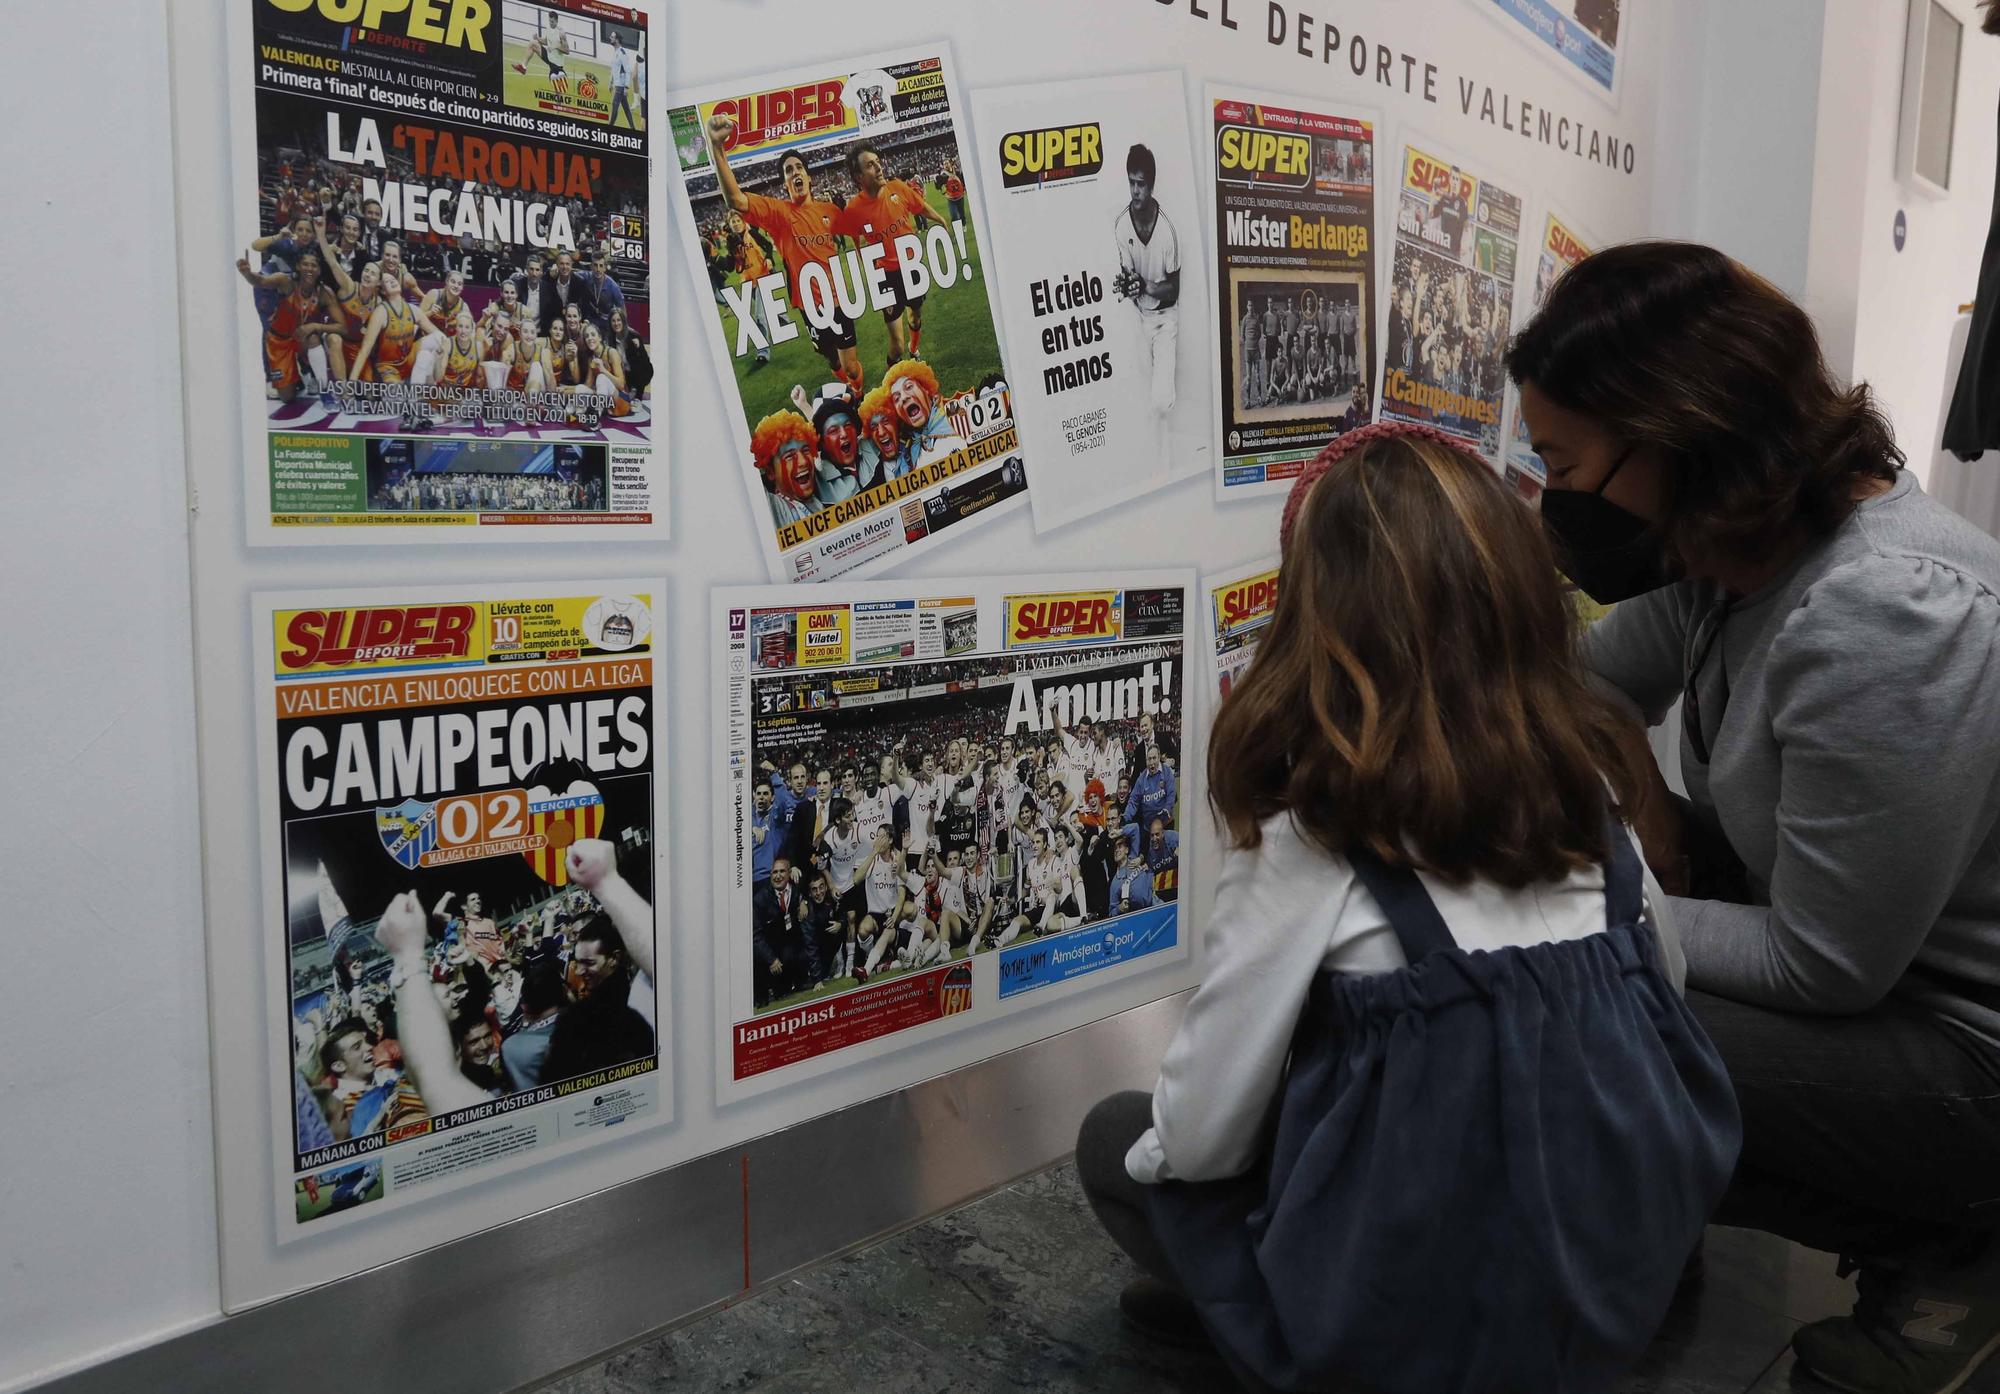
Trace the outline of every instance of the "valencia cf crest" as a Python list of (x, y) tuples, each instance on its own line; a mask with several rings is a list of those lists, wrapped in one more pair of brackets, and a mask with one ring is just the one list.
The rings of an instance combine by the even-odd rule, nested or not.
[(578, 840), (599, 837), (605, 818), (603, 798), (592, 783), (576, 779), (559, 793), (542, 784), (527, 790), (529, 831), (543, 839), (542, 845), (522, 853), (541, 880), (559, 889), (569, 884), (566, 852)]
[(953, 1015), (969, 1010), (972, 1005), (972, 970), (970, 964), (962, 963), (953, 967), (945, 976), (939, 986), (940, 999), (939, 1006), (942, 1015)]

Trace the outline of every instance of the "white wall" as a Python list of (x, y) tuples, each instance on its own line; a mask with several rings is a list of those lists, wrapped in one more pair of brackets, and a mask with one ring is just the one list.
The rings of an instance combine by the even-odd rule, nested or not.
[(1661, 70), (1671, 78), (1662, 82), (1652, 234), (1718, 245), (1795, 297), (1806, 290), (1820, 67), (1818, 60), (1825, 0), (1696, 0), (1656, 6)]
[[(1812, 200), (1808, 306), (1818, 319), (1829, 360), (1841, 375), (1868, 382), (1887, 411), (1912, 469), (1928, 486), (1955, 363), (1951, 345), (1958, 306), (1973, 299), (1992, 205), (1996, 155), (1995, 111), (2000, 102), (2000, 39), (1979, 33), (1974, 0), (1945, 0), (1967, 23), (1961, 67), (1951, 194), (1933, 199), (1898, 181), (1895, 166), (1902, 88), (1906, 7), (1902, 0), (1827, 0), (1818, 119), (1818, 158)], [(1894, 248), (1894, 222), (1899, 209), (1907, 219), (1908, 237), (1901, 253)]]
[(0, 259), (13, 268), (0, 390), (8, 479), (0, 529), (0, 707), (6, 794), (0, 801), (0, 880), (13, 887), (0, 992), (6, 1054), (0, 1079), (0, 1383), (209, 1317), (217, 1295), (197, 818), (172, 177), (160, 0), (101, 0), (84, 26), (68, 6), (14, 6), (8, 20), (25, 61), (0, 86), (0, 123), (15, 134), (0, 156), (8, 212), (0, 221)]

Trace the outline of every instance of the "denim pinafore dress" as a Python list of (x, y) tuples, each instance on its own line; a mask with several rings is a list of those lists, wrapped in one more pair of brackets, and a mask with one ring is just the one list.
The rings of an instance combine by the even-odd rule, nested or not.
[(1400, 939), (1409, 967), (1380, 975), (1319, 974), (1301, 1014), (1263, 1160), (1237, 1179), (1147, 1187), (1152, 1225), (1215, 1341), (1236, 1370), (1283, 1391), (1362, 1388), (1381, 1394), (1556, 1394), (1601, 1389), (1649, 1343), (1736, 1161), (1742, 1131), (1733, 1090), (1719, 1055), (1662, 971), (1654, 928), (1642, 918), (1641, 870), (1625, 830), (1613, 823), (1606, 880), (1607, 931), (1580, 939), (1474, 952), (1459, 948), (1415, 873), (1358, 851), (1349, 860)]

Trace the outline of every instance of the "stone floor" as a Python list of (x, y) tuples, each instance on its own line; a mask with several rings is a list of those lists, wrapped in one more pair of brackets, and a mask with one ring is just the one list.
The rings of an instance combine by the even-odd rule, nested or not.
[[(1099, 1392), (1226, 1391), (1233, 1386), (1219, 1364), (1149, 1344), (1122, 1329), (1113, 1304), (1133, 1269), (1093, 1222), (1071, 1167), (1063, 1166), (797, 1277), (698, 1322), (639, 1344), (547, 1387), (546, 1394), (740, 1394), (823, 1394), (943, 1394), (947, 1391)], [(1620, 1387), (1623, 1394), (1771, 1394), (1775, 1391), (1824, 1391), (1825, 1386), (1793, 1370), (1787, 1339), (1799, 1324), (1848, 1309), (1852, 1282), (1834, 1279), (1832, 1259), (1750, 1231), (1710, 1229), (1704, 1285), (1676, 1307), (1641, 1367)], [(2000, 1394), (2000, 1365), (1966, 1385), (1964, 1394)]]

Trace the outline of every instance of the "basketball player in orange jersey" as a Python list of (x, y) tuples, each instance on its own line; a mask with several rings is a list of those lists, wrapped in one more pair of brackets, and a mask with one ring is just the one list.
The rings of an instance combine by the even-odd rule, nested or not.
[(462, 316), (468, 323), (484, 323), (473, 321), (470, 308), (462, 296), (463, 276), (455, 271), (448, 275), (445, 284), (429, 293), (416, 309), (420, 337), (415, 368), (410, 380), (423, 383), (443, 382), (443, 362), (453, 349), (454, 340), (460, 336), (459, 322)]
[[(735, 117), (715, 112), (707, 125), (721, 191), (728, 206), (771, 237), (786, 267), (788, 287), (795, 317), (831, 370), (848, 386), (857, 401), (864, 392), (864, 376), (858, 355), (855, 326), (841, 312), (831, 290), (831, 263), (840, 250), (839, 237), (845, 211), (836, 204), (813, 197), (811, 179), (802, 155), (786, 152), (780, 166), (788, 199), (782, 201), (742, 190), (724, 152), (736, 128)], [(801, 276), (813, 264), (826, 269), (831, 322), (825, 330), (812, 325), (801, 308)]]
[(319, 253), (332, 278), (343, 321), (337, 332), (322, 339), (335, 380), (348, 378), (348, 361), (356, 348), (378, 301), (381, 272), (379, 263), (369, 262), (361, 267), (358, 281), (348, 275), (334, 249), (328, 245), (323, 220), (318, 229)]
[(573, 392), (588, 384), (588, 361), (580, 336), (570, 330), (566, 319), (559, 318), (551, 321), (547, 338), (545, 358), (550, 386), (555, 390)]
[(485, 349), (483, 372), (488, 389), (536, 392), (542, 391), (544, 380), (540, 363), (538, 342), (524, 327), (524, 311), (515, 285), (510, 281), (502, 284), (499, 300), (490, 303), (480, 322)]
[[(279, 400), (290, 402), (298, 396), (304, 384), (299, 355), (320, 347), (323, 335), (337, 332), (341, 321), (340, 310), (331, 288), (322, 283), (322, 265), (319, 252), (309, 249), (299, 255), (294, 272), (263, 275), (253, 269), (248, 252), (238, 259), (237, 270), (254, 289), (280, 292), (282, 297), (265, 322), (265, 355), (269, 384)], [(327, 374), (323, 370), (315, 375), (324, 380)]]
[(463, 298), (464, 274), (456, 270), (448, 272), (443, 283), (423, 296), (415, 311), (424, 337), (419, 350), (444, 353), (446, 341), (452, 336), (458, 312), (466, 306)]
[(393, 383), (408, 381), (413, 363), (418, 324), (414, 311), (405, 298), (400, 278), (388, 274), (385, 266), (378, 289), (379, 302), (370, 317), (350, 371), (354, 379)]
[(847, 201), (842, 230), (862, 241), (878, 244), (884, 248), (881, 264), (895, 301), (882, 311), (889, 339), (886, 367), (919, 352), (924, 294), (910, 295), (902, 274), (900, 254), (894, 239), (916, 233), (920, 222), (929, 221), (946, 228), (950, 224), (930, 207), (921, 192), (904, 180), (889, 178), (879, 148), (864, 140), (850, 147), (845, 160), (858, 192)]
[(587, 322), (582, 331), (588, 379), (594, 392), (614, 399), (610, 414), (616, 416), (630, 415), (632, 407), (626, 387), (625, 374), (621, 356), (606, 340), (596, 324)]
[(484, 356), (484, 344), (469, 308), (462, 305), (452, 323), (453, 335), (446, 343), (445, 351), (427, 359), (428, 350), (421, 351), (413, 381), (424, 382), (435, 380), (439, 385), (455, 387), (472, 387), (480, 380), (480, 366)]
[(403, 263), (401, 243), (395, 239), (386, 239), (383, 244), (380, 260), (383, 281), (395, 280), (400, 284), (405, 299), (414, 301), (422, 298), (421, 288), (416, 278)]

